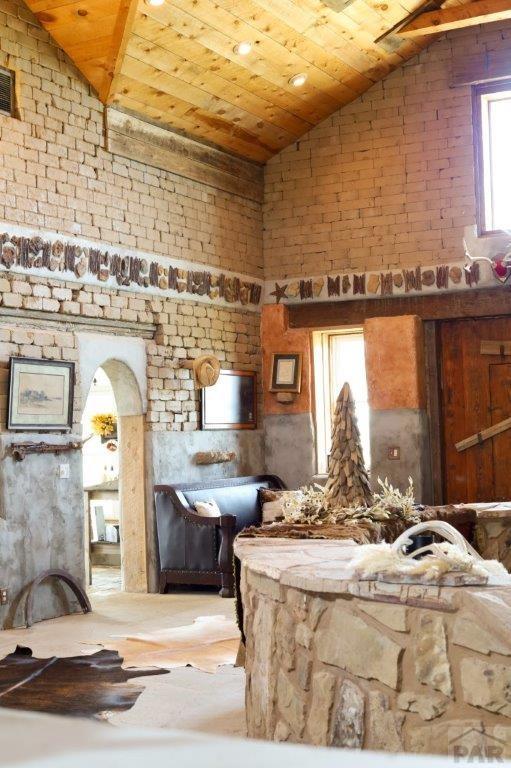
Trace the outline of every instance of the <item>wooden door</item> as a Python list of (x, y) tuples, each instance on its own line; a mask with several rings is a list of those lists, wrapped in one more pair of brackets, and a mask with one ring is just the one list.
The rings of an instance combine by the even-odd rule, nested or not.
[(511, 475), (509, 468), (511, 457), (511, 429), (460, 453), (455, 449), (455, 443), (511, 416), (511, 355), (481, 355), (481, 342), (486, 340), (497, 341), (511, 341), (511, 318), (461, 320), (442, 322), (440, 328), (441, 356), (441, 391), (443, 425), (444, 495), (446, 503), (511, 500)]

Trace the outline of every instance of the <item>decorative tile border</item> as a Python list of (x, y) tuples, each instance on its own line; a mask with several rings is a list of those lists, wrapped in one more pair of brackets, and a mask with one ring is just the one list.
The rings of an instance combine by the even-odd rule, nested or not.
[(254, 311), (259, 311), (264, 282), (250, 276), (221, 270), (181, 260), (160, 257), (119, 247), (114, 247), (76, 237), (70, 238), (51, 232), (37, 231), (0, 223), (0, 272), (7, 271), (30, 275), (51, 277), (56, 279), (156, 295), (234, 307), (241, 307)]
[(390, 298), (394, 296), (432, 294), (444, 292), (464, 291), (497, 286), (502, 283), (494, 273), (488, 262), (457, 263), (424, 267), (418, 266), (412, 269), (398, 269), (375, 272), (344, 273), (299, 279), (295, 278), (265, 281), (264, 304), (281, 303), (291, 304), (316, 302)]

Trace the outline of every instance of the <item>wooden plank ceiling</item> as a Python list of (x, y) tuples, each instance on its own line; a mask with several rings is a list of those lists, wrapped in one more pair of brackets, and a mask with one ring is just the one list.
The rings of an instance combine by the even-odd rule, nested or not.
[[(28, 6), (93, 86), (102, 101), (165, 127), (252, 160), (262, 163), (385, 76), (428, 44), (432, 37), (415, 33), (407, 38), (394, 33), (374, 42), (424, 3), (419, 0), (210, 0), (164, 0), (163, 5), (153, 5), (147, 0), (25, 0)], [(239, 42), (249, 42), (253, 48), (245, 57), (234, 51)], [(300, 73), (308, 76), (301, 87), (292, 86), (289, 79)], [(448, 0), (443, 7), (459, 7), (463, 0)]]

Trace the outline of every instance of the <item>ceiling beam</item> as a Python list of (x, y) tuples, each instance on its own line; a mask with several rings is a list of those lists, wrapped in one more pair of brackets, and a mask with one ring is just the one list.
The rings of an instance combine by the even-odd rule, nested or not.
[(107, 103), (111, 94), (113, 91), (116, 78), (120, 71), (125, 55), (130, 35), (133, 27), (138, 6), (138, 0), (122, 0), (120, 6), (111, 47), (107, 63), (105, 75), (98, 95), (103, 103)]
[(410, 37), (441, 33), (462, 28), (486, 23), (511, 19), (511, 0), (477, 0), (466, 5), (452, 7), (425, 13), (420, 15), (398, 31), (399, 36)]

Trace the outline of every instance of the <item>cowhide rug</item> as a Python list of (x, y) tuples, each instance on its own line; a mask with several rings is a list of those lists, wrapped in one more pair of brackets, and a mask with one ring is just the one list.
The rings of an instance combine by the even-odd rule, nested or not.
[(113, 636), (104, 643), (104, 647), (117, 651), (124, 659), (124, 667), (155, 667), (167, 670), (185, 666), (191, 666), (208, 673), (215, 673), (220, 665), (235, 665), (240, 639), (240, 633), (235, 621), (221, 615), (199, 617), (190, 625), (161, 629), (150, 632), (124, 636)]

